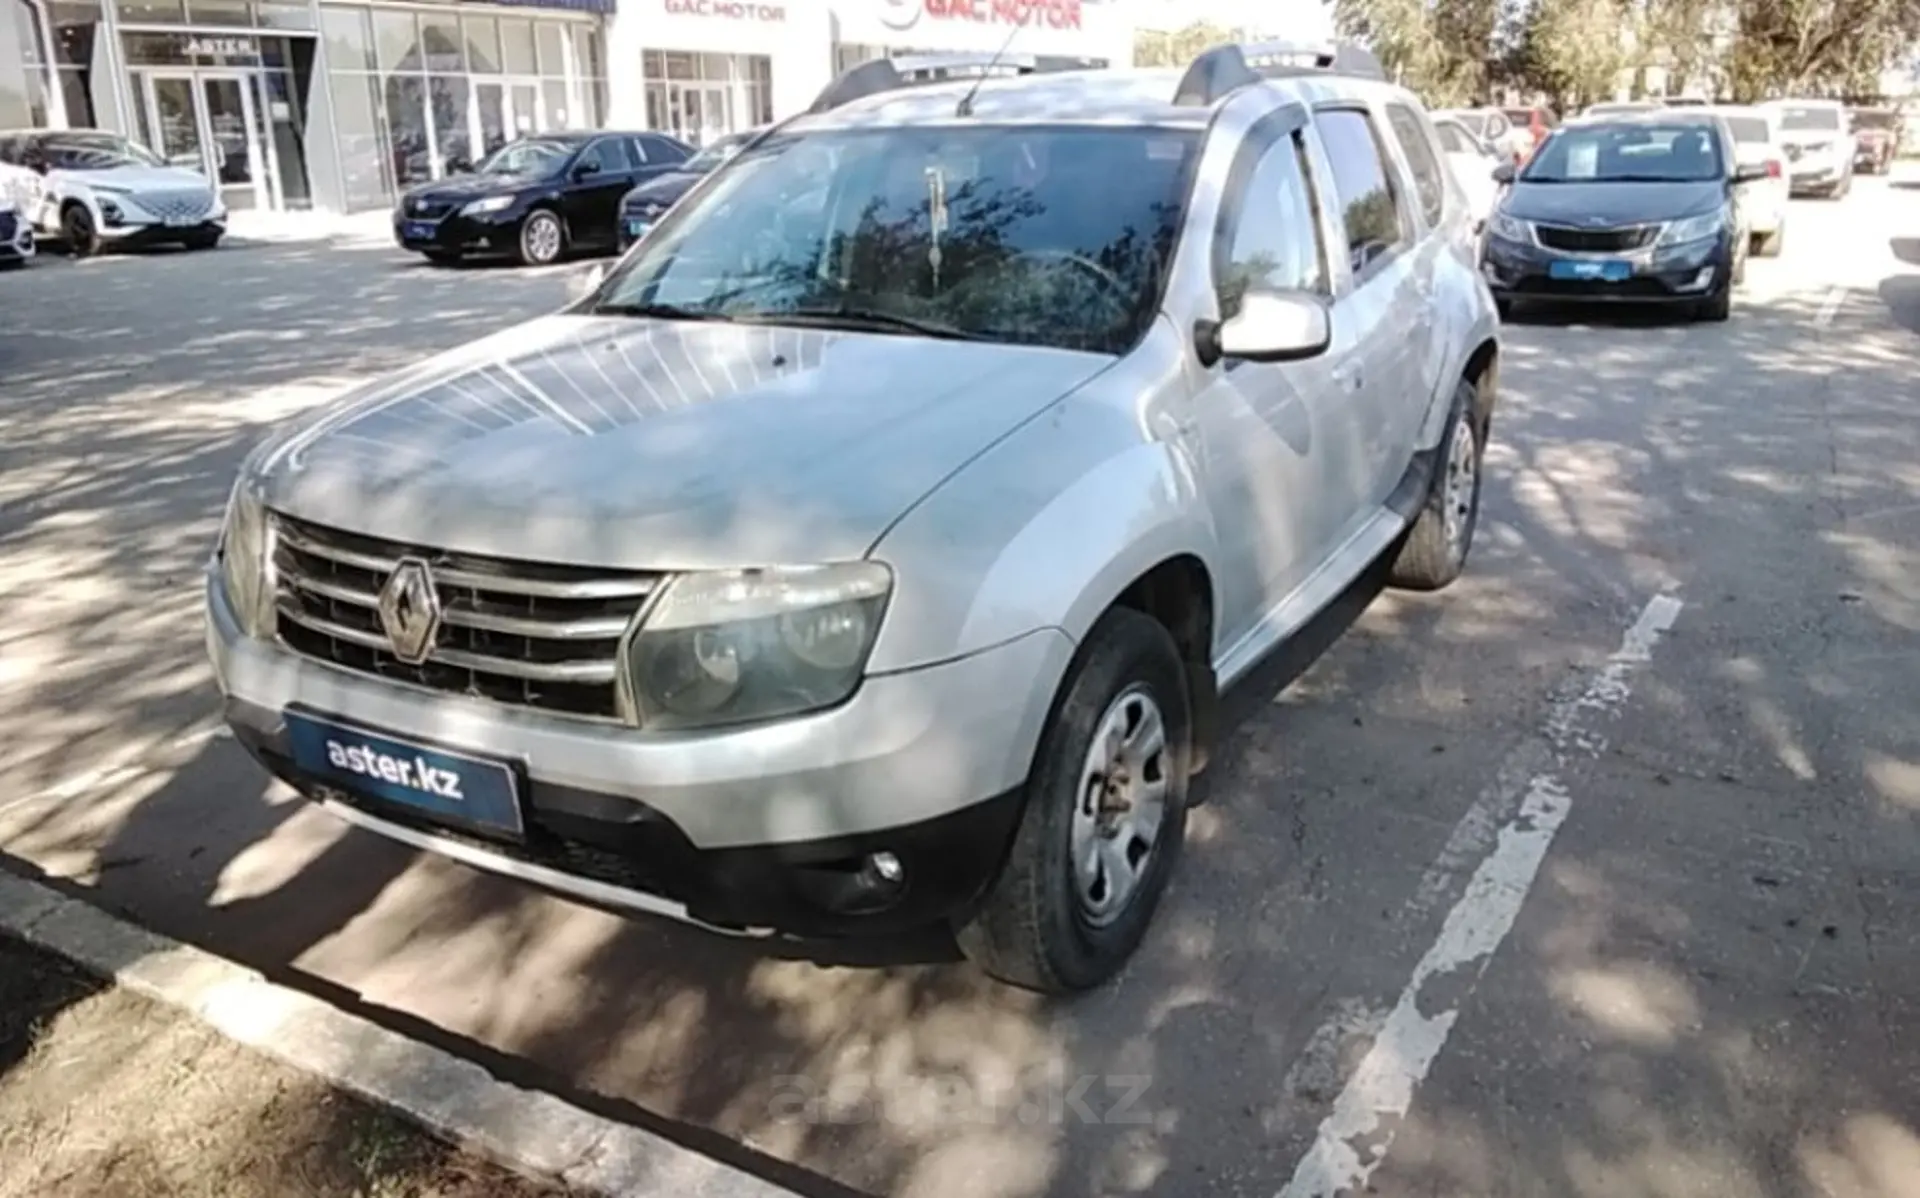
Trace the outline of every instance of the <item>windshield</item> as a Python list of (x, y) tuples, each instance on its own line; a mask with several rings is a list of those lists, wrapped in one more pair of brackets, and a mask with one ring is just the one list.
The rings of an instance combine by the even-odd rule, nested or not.
[(1787, 131), (1837, 131), (1841, 129), (1841, 112), (1838, 108), (1817, 107), (1786, 107), (1782, 109), (1781, 127)]
[(66, 132), (40, 140), (40, 144), (52, 168), (74, 170), (103, 170), (126, 167), (153, 167), (165, 165), (160, 158), (144, 147), (115, 134), (94, 132)]
[(478, 174), (515, 176), (552, 174), (576, 147), (572, 142), (538, 139), (528, 139), (513, 142), (499, 149), (476, 168)]
[(701, 149), (687, 160), (683, 169), (690, 171), (710, 172), (737, 154), (747, 138), (748, 134), (735, 134), (723, 137)]
[(615, 271), (593, 299), (594, 311), (911, 333), (1119, 353), (1135, 343), (1158, 307), (1162, 271), (1173, 250), (1198, 137), (1190, 132), (1092, 127), (889, 128), (777, 135), (734, 158), (693, 200), (679, 206)]
[(1601, 182), (1670, 182), (1709, 181), (1722, 177), (1724, 172), (1718, 141), (1711, 127), (1697, 123), (1658, 123), (1638, 121), (1631, 124), (1573, 125), (1553, 134), (1520, 175), (1522, 181), (1540, 183)]

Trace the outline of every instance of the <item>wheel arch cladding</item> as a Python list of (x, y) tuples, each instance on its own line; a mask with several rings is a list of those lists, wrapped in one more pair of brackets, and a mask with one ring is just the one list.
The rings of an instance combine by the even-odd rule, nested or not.
[(1108, 607), (1127, 608), (1151, 617), (1168, 629), (1177, 645), (1186, 672), (1193, 729), (1192, 774), (1204, 770), (1218, 726), (1218, 688), (1213, 666), (1214, 631), (1216, 618), (1213, 580), (1205, 563), (1196, 554), (1184, 553), (1165, 559), (1134, 580)]
[(1484, 452), (1486, 436), (1496, 402), (1500, 364), (1498, 341), (1488, 336), (1469, 355), (1462, 377), (1473, 385), (1475, 391), (1474, 410), (1474, 428), (1480, 439), (1482, 452)]

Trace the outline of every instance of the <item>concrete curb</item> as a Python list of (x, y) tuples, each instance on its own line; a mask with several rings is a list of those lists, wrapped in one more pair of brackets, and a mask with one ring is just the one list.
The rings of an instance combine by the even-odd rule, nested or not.
[(612, 1198), (793, 1198), (793, 1192), (691, 1151), (652, 1133), (584, 1111), (547, 1094), (503, 1083), (473, 1063), (393, 1032), (219, 957), (156, 935), (27, 879), (0, 872), (0, 931), (68, 958), (88, 970), (189, 1015), (254, 1051), (311, 1074), (525, 1176)]

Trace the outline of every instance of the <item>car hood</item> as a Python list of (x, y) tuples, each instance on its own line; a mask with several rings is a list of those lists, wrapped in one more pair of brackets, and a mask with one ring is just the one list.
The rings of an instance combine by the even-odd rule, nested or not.
[(1111, 357), (1071, 351), (832, 331), (555, 314), (452, 351), (392, 379), (360, 389), (283, 430), (256, 451), (249, 468), (268, 507), (347, 531), (474, 554), (642, 569), (684, 569), (849, 559), (864, 555), (893, 521), (992, 442), (1111, 364)]
[(132, 194), (155, 191), (174, 191), (192, 189), (212, 191), (212, 184), (203, 174), (184, 168), (165, 166), (122, 166), (96, 170), (71, 170), (64, 168), (51, 172), (54, 178), (69, 178), (91, 186), (123, 189)]
[(440, 201), (467, 200), (483, 196), (513, 193), (543, 184), (548, 178), (538, 175), (475, 174), (454, 176), (410, 189), (402, 195), (405, 201), (421, 200)]
[(663, 174), (648, 180), (629, 190), (623, 198), (623, 205), (650, 202), (666, 206), (678, 201), (703, 177), (704, 173), (676, 171)]
[(1717, 181), (1657, 183), (1516, 183), (1504, 205), (1507, 213), (1517, 218), (1573, 226), (1619, 226), (1677, 219), (1708, 211), (1724, 200), (1724, 186)]

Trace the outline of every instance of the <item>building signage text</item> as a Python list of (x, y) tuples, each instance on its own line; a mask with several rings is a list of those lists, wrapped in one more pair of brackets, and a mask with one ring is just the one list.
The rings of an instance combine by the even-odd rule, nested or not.
[(250, 38), (229, 36), (191, 36), (186, 39), (183, 49), (186, 55), (216, 57), (256, 57), (259, 52), (257, 44)]
[(922, 17), (938, 21), (967, 21), (982, 24), (1073, 30), (1082, 29), (1083, 0), (881, 0), (883, 12), (880, 20), (893, 29), (903, 31), (918, 25)]
[(678, 15), (704, 16), (743, 21), (780, 22), (785, 20), (786, 11), (783, 5), (755, 2), (751, 0), (665, 0), (665, 12)]

